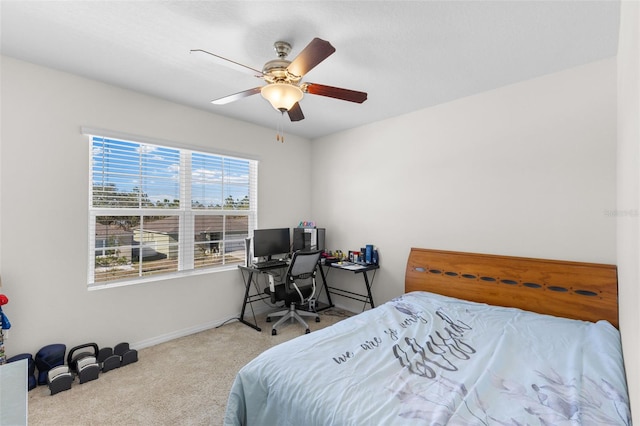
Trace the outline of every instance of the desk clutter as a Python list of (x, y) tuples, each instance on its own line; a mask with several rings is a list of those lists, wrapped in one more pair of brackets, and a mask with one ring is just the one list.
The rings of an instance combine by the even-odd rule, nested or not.
[(350, 250), (346, 253), (340, 250), (332, 251), (326, 251), (323, 256), (323, 264), (327, 264), (339, 263), (343, 264), (347, 262), (354, 264), (366, 266), (373, 265), (379, 265), (379, 256), (377, 248), (370, 244), (367, 244), (358, 251)]

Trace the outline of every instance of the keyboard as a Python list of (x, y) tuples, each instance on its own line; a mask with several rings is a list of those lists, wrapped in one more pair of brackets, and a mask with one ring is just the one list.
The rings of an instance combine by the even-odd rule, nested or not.
[(255, 262), (253, 265), (254, 268), (259, 269), (282, 267), (287, 266), (287, 262), (284, 260), (280, 260), (275, 259), (271, 260), (263, 261), (259, 262)]

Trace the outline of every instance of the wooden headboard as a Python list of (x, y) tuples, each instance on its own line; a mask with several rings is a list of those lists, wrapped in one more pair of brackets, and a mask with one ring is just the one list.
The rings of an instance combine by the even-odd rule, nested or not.
[(493, 255), (412, 248), (408, 259), (405, 280), (405, 292), (416, 291), (426, 291), (467, 300), (501, 306), (514, 307), (539, 313), (594, 322), (603, 319), (618, 327), (617, 268), (613, 265), (575, 262)]

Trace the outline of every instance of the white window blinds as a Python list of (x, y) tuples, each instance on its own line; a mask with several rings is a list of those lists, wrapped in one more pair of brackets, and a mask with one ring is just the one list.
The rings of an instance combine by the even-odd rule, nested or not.
[(212, 270), (244, 263), (244, 239), (251, 234), (256, 225), (257, 211), (257, 161), (253, 160), (90, 134), (91, 154), (89, 208), (89, 285), (122, 284), (180, 272), (206, 268)]

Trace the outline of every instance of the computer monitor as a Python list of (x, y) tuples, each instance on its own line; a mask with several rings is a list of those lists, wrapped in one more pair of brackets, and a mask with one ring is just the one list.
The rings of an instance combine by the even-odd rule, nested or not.
[(255, 257), (266, 257), (269, 261), (273, 255), (273, 257), (290, 253), (291, 244), (289, 228), (275, 228), (271, 229), (258, 229), (254, 230), (253, 239), (253, 248)]
[(293, 228), (293, 251), (306, 250), (325, 250), (325, 238), (326, 232), (325, 228), (301, 228)]

